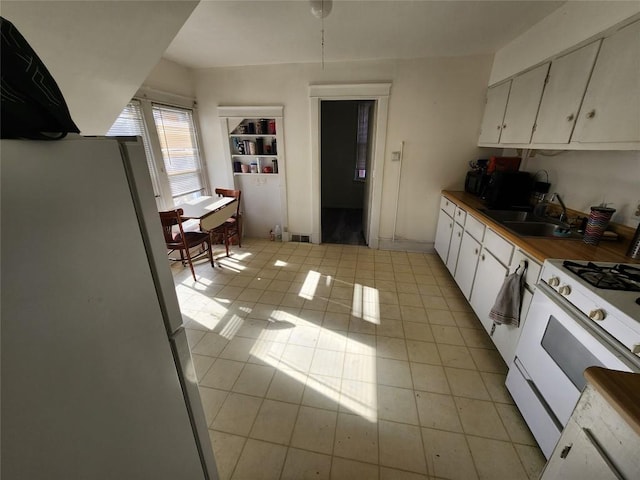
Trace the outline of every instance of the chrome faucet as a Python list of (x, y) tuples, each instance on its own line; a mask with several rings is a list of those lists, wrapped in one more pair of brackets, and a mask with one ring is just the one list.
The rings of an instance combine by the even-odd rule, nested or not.
[(553, 193), (548, 200), (543, 197), (542, 201), (537, 205), (535, 207), (533, 212), (535, 216), (542, 217), (546, 216), (547, 212), (547, 207), (556, 199), (560, 205), (562, 209), (562, 213), (560, 214), (559, 221), (563, 224), (569, 227), (568, 219), (568, 215), (567, 211), (566, 206), (561, 198), (558, 193)]
[(550, 201), (551, 203), (554, 199), (558, 199), (557, 200), (560, 205), (562, 209), (562, 212), (559, 218), (560, 221), (564, 223), (568, 223), (568, 216), (566, 206), (561, 198), (558, 193), (554, 193), (551, 198)]

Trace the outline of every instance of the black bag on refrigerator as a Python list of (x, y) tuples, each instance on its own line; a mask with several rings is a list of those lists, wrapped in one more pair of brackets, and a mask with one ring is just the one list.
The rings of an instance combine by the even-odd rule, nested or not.
[(60, 89), (42, 61), (13, 24), (0, 16), (0, 57), (1, 95), (0, 138), (18, 138), (52, 140), (63, 138), (68, 132), (79, 133), (79, 129), (72, 120), (67, 106)]

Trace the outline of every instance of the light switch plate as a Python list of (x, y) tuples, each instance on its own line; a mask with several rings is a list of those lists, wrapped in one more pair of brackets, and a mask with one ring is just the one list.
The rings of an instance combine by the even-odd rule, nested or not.
[(392, 153), (391, 160), (394, 161), (400, 161), (401, 152), (399, 151), (395, 151), (393, 152)]

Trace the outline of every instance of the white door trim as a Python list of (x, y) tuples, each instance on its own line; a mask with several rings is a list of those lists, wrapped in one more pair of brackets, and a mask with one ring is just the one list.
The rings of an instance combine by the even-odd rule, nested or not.
[(369, 225), (364, 227), (368, 229), (369, 247), (375, 249), (379, 247), (379, 233), (383, 176), (386, 144), (388, 105), (391, 83), (369, 83), (365, 84), (347, 84), (309, 85), (310, 109), (310, 138), (312, 166), (311, 170), (312, 204), (312, 243), (320, 243), (321, 237), (321, 187), (320, 142), (320, 104), (322, 100), (372, 100), (376, 101), (375, 139), (369, 179), (372, 183), (369, 204)]

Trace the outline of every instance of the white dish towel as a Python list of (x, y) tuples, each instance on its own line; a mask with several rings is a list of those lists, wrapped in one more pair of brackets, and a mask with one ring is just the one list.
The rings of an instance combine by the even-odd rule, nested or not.
[(491, 333), (493, 334), (496, 325), (512, 325), (518, 328), (520, 318), (521, 302), (524, 285), (523, 279), (527, 266), (526, 262), (522, 262), (513, 273), (507, 276), (496, 298), (495, 304), (489, 313), (489, 318), (493, 320), (494, 324)]

